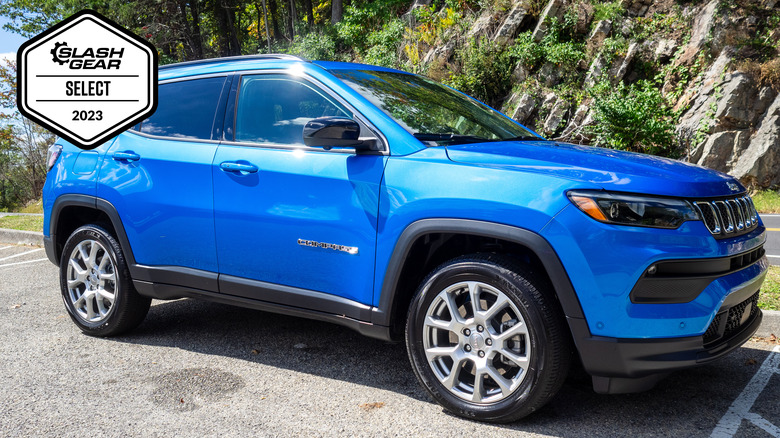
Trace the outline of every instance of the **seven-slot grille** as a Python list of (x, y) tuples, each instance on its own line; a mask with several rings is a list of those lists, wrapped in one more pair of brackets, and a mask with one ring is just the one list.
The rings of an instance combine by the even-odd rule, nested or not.
[(747, 195), (715, 200), (702, 200), (693, 202), (693, 203), (709, 231), (717, 238), (734, 237), (748, 232), (757, 226), (758, 222), (758, 214), (754, 206), (751, 198)]

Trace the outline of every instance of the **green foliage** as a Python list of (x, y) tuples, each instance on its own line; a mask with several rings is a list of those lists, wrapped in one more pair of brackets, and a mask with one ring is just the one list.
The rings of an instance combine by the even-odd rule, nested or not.
[(780, 310), (780, 267), (774, 266), (770, 266), (768, 274), (763, 285), (762, 286), (758, 304), (759, 308), (766, 310)]
[(398, 67), (399, 62), (398, 55), (401, 42), (404, 35), (405, 26), (403, 20), (396, 19), (389, 22), (379, 30), (372, 32), (368, 35), (367, 40), (369, 47), (364, 56), (363, 61), (369, 64), (377, 65), (387, 67)]
[(511, 75), (514, 65), (513, 59), (509, 51), (505, 50), (501, 45), (494, 43), (483, 37), (478, 41), (472, 41), (463, 48), (456, 52), (456, 56), (462, 65), (461, 73), (451, 76), (445, 83), (490, 105), (496, 107), (506, 96), (511, 87)]
[(43, 228), (43, 217), (39, 216), (4, 216), (0, 218), (0, 228), (19, 230), (29, 231), (42, 232)]
[(325, 33), (311, 32), (295, 40), (288, 50), (289, 53), (313, 60), (323, 60), (328, 61), (337, 60), (336, 51), (336, 43), (332, 37)]
[(775, 214), (780, 213), (780, 191), (774, 190), (764, 190), (751, 195), (756, 208), (761, 213), (773, 213)]
[(593, 19), (594, 23), (603, 20), (614, 20), (624, 15), (626, 11), (621, 0), (614, 0), (616, 1), (604, 2), (594, 2), (594, 17)]
[(674, 129), (675, 127), (671, 109), (658, 89), (650, 81), (642, 81), (627, 86), (621, 82), (616, 88), (608, 82), (603, 82), (594, 87), (591, 91), (594, 100), (592, 106), (595, 125), (589, 129), (594, 136), (596, 144), (616, 149), (674, 157), (679, 155)]
[(407, 0), (376, 0), (370, 3), (357, 3), (347, 6), (344, 11), (344, 15), (342, 21), (336, 24), (336, 28), (339, 39), (348, 47), (354, 48), (357, 52), (366, 51), (368, 43), (366, 36), (376, 29), (382, 28), (384, 24), (391, 19), (396, 17), (397, 13), (402, 7), (407, 5)]

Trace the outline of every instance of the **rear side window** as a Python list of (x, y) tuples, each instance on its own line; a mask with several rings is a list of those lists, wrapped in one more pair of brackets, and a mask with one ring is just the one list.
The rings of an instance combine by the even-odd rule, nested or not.
[(311, 119), (327, 116), (339, 116), (352, 118), (352, 114), (341, 105), (335, 102), (323, 92), (307, 82), (291, 76), (272, 74), (243, 76), (240, 85), (236, 119), (236, 141), (292, 145), (303, 144), (302, 130), (305, 125)]
[(214, 122), (215, 114), (226, 78), (222, 77), (198, 79), (163, 84), (158, 86), (158, 107), (153, 115), (141, 123), (140, 132), (152, 135), (189, 139), (210, 139)]

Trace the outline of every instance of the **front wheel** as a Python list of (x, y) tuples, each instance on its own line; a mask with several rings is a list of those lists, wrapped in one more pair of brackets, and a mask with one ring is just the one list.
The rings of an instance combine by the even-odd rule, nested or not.
[(537, 410), (553, 397), (565, 379), (571, 358), (569, 338), (565, 331), (563, 315), (547, 283), (510, 257), (491, 254), (461, 257), (445, 263), (432, 272), (419, 288), (409, 310), (406, 332), (406, 343), (411, 362), (417, 377), (433, 398), (448, 410), (463, 417), (492, 422), (510, 422), (521, 418)]
[(151, 299), (138, 294), (134, 287), (120, 246), (114, 237), (104, 229), (95, 225), (88, 225), (75, 230), (68, 239), (64, 247), (60, 263), (60, 280), (62, 297), (66, 308), (71, 318), (84, 333), (94, 336), (112, 336), (131, 330), (141, 323), (149, 310)]

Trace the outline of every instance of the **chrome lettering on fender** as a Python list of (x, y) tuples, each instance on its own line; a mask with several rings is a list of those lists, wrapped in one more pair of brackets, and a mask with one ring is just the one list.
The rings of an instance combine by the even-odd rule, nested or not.
[(358, 247), (354, 247), (336, 244), (313, 241), (312, 240), (298, 239), (297, 241), (298, 245), (303, 246), (317, 248), (330, 249), (334, 250), (348, 253), (354, 255), (358, 254)]

